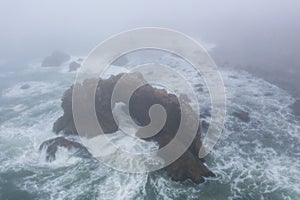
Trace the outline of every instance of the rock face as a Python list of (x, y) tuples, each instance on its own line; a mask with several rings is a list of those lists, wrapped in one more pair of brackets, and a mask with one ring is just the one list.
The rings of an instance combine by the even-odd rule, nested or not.
[[(169, 143), (174, 137), (178, 130), (181, 116), (180, 104), (178, 98), (173, 94), (168, 93), (166, 90), (155, 88), (148, 84), (145, 84), (136, 90), (130, 98), (129, 105), (130, 114), (137, 124), (144, 127), (150, 123), (149, 110), (152, 105), (159, 104), (165, 108), (167, 115), (166, 122), (161, 130), (155, 135), (146, 139), (149, 140), (156, 141), (161, 148)], [(165, 169), (172, 179), (176, 181), (183, 181), (189, 179), (196, 183), (200, 183), (204, 181), (204, 177), (215, 176), (203, 163), (203, 160), (199, 159), (198, 154), (199, 150), (202, 145), (200, 129), (199, 125), (196, 137), (192, 139), (192, 144), (180, 158), (165, 168)], [(91, 89), (91, 85), (96, 83), (97, 87), (95, 99), (95, 107), (98, 120), (105, 134), (116, 132), (118, 130), (118, 126), (113, 117), (111, 107), (112, 92), (116, 84), (124, 74), (120, 74), (116, 76), (112, 76), (108, 79), (92, 79), (86, 80), (79, 86), (83, 92)], [(62, 107), (65, 113), (54, 123), (53, 130), (56, 133), (62, 133), (66, 135), (78, 135), (74, 123), (72, 109), (72, 90), (74, 86), (73, 86), (64, 93), (62, 100)], [(187, 127), (191, 127), (195, 124), (200, 124), (195, 120), (198, 120), (197, 115), (187, 103), (183, 100), (182, 104), (185, 109), (182, 110), (188, 113), (188, 120), (185, 121)], [(141, 74), (135, 73), (131, 74), (126, 74), (126, 84), (128, 84), (125, 88), (129, 85), (138, 82), (146, 83)], [(82, 95), (82, 103), (86, 102), (84, 93)], [(185, 137), (185, 139), (191, 137), (188, 130)], [(164, 159), (168, 159), (163, 155), (157, 155)]]
[(69, 72), (74, 71), (76, 71), (80, 66), (80, 64), (74, 61), (70, 63), (69, 66)]
[(56, 137), (58, 138), (51, 139), (46, 141), (41, 144), (39, 150), (41, 151), (45, 149), (47, 154), (46, 157), (46, 161), (50, 162), (56, 159), (56, 153), (58, 149), (58, 147), (63, 147), (68, 149), (69, 150), (75, 150), (75, 151), (87, 154), (89, 154), (86, 148), (82, 145), (80, 143), (68, 140), (63, 137)]
[(242, 121), (248, 123), (250, 120), (249, 113), (244, 111), (239, 111), (237, 112), (233, 112), (232, 115), (236, 117)]
[(70, 55), (69, 55), (66, 53), (59, 51), (54, 51), (51, 55), (46, 57), (43, 61), (42, 63), (42, 67), (56, 67), (60, 66), (64, 63), (70, 60)]

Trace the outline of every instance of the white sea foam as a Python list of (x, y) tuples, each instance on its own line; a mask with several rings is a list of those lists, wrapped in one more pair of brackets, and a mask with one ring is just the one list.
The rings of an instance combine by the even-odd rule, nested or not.
[[(228, 102), (228, 114), (223, 135), (214, 150), (207, 158), (207, 166), (218, 176), (202, 184), (194, 185), (190, 180), (183, 183), (172, 182), (164, 172), (156, 172), (149, 174), (133, 174), (119, 172), (109, 168), (94, 159), (86, 159), (77, 157), (62, 147), (57, 153), (57, 160), (52, 163), (44, 162), (45, 155), (37, 150), (43, 141), (55, 137), (51, 130), (53, 122), (62, 114), (59, 97), (50, 95), (42, 101), (31, 104), (27, 101), (14, 103), (13, 99), (21, 99), (25, 97), (32, 100), (46, 93), (62, 92), (70, 85), (60, 85), (54, 81), (44, 82), (23, 82), (5, 90), (2, 97), (12, 100), (7, 103), (0, 105), (1, 113), (6, 108), (18, 114), (0, 124), (0, 174), (12, 172), (17, 174), (16, 183), (17, 187), (35, 194), (42, 199), (74, 199), (78, 198), (99, 199), (143, 199), (147, 198), (172, 199), (224, 198), (229, 199), (245, 198), (252, 199), (300, 199), (300, 194), (298, 177), (300, 176), (299, 145), (300, 120), (294, 117), (287, 106), (295, 100), (284, 91), (275, 86), (253, 76), (245, 72), (232, 69), (222, 69), (221, 72), (226, 86)], [(201, 113), (210, 105), (209, 96), (203, 80), (197, 75), (193, 69), (175, 57), (167, 55), (161, 58), (166, 64), (170, 64), (190, 80), (192, 85), (197, 89), (201, 88), (203, 92), (198, 92)], [(111, 134), (110, 138), (115, 144), (130, 151), (137, 151), (145, 148), (143, 141), (137, 142), (128, 137), (124, 137), (120, 134)], [(244, 123), (230, 114), (236, 110), (244, 110), (250, 113), (250, 123)], [(32, 86), (24, 91), (19, 88), (26, 83)], [(149, 150), (157, 148), (155, 144), (148, 143)], [(114, 68), (113, 70), (116, 74), (120, 68)], [(74, 75), (65, 73), (69, 78)], [(24, 170), (25, 175), (19, 175)], [(32, 69), (30, 73), (36, 73)]]
[[(28, 97), (32, 98), (32, 97), (40, 95), (45, 94), (59, 86), (58, 83), (50, 83), (34, 81), (30, 81), (26, 82), (22, 82), (17, 84), (10, 88), (6, 89), (2, 92), (2, 96), (5, 98), (17, 98)], [(25, 89), (20, 88), (27, 83), (29, 86), (29, 88)]]

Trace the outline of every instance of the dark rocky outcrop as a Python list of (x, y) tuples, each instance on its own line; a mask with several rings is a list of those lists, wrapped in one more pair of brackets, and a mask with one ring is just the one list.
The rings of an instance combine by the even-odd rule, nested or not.
[(242, 121), (248, 123), (250, 120), (249, 113), (245, 111), (236, 111), (231, 114), (235, 117), (236, 117)]
[(66, 53), (59, 51), (54, 51), (51, 55), (46, 57), (43, 61), (42, 63), (42, 67), (56, 67), (60, 66), (64, 63), (70, 60), (71, 56)]
[(209, 127), (209, 123), (207, 121), (203, 120), (201, 123), (202, 128), (207, 130)]
[(187, 179), (188, 178), (192, 180), (193, 182), (197, 184), (202, 183), (205, 181), (204, 177), (213, 177), (216, 175), (210, 171), (203, 163), (203, 160), (201, 160), (189, 151), (186, 151), (180, 158), (165, 168), (165, 169), (170, 177), (175, 181), (183, 181)]
[[(178, 130), (182, 111), (187, 113), (188, 119), (184, 122), (186, 127), (195, 127), (195, 124), (200, 124), (195, 120), (198, 120), (197, 115), (185, 101), (182, 102), (184, 109), (180, 109), (179, 99), (173, 94), (168, 93), (166, 90), (155, 88), (145, 82), (141, 74), (137, 73), (130, 74), (126, 74), (126, 80), (123, 91), (126, 92), (125, 88), (127, 88), (136, 83), (146, 83), (136, 90), (131, 97), (129, 103), (129, 108), (130, 114), (137, 124), (144, 126), (148, 125), (150, 123), (149, 110), (152, 105), (159, 104), (165, 108), (167, 115), (166, 122), (161, 130), (157, 134), (146, 139), (147, 140), (157, 141), (160, 149), (161, 148), (168, 144), (174, 137)], [(118, 126), (113, 117), (111, 107), (112, 92), (116, 84), (124, 74), (120, 74), (116, 76), (112, 76), (108, 79), (90, 79), (86, 80), (80, 85), (76, 85), (83, 93), (80, 100), (84, 104), (86, 101), (84, 92), (90, 90), (92, 85), (97, 85), (95, 100), (95, 107), (98, 120), (105, 134), (116, 132), (118, 130)], [(199, 125), (196, 137), (192, 139), (192, 144), (180, 158), (165, 168), (165, 169), (172, 179), (176, 181), (183, 181), (189, 179), (196, 183), (200, 183), (204, 181), (204, 177), (213, 176), (215, 175), (203, 164), (204, 159), (199, 159), (198, 154), (199, 150), (202, 145), (200, 129)], [(64, 93), (62, 100), (62, 106), (64, 113), (54, 124), (53, 131), (57, 133), (62, 133), (68, 135), (76, 135), (78, 134), (74, 124), (72, 109), (72, 98), (73, 86)], [(185, 139), (191, 136), (188, 128), (185, 134)], [(164, 155), (158, 155), (159, 157), (167, 159)], [(180, 145), (184, 141), (178, 141)]]
[(89, 154), (86, 148), (82, 145), (80, 143), (69, 140), (63, 137), (56, 137), (58, 138), (51, 139), (44, 142), (40, 145), (39, 149), (40, 151), (45, 150), (46, 152), (46, 161), (50, 162), (56, 159), (56, 153), (59, 147), (63, 147), (69, 150), (74, 150), (78, 153), (83, 153), (81, 154), (89, 155)]
[(69, 66), (69, 72), (74, 71), (76, 71), (79, 67), (80, 69), (80, 64), (74, 61), (70, 63)]

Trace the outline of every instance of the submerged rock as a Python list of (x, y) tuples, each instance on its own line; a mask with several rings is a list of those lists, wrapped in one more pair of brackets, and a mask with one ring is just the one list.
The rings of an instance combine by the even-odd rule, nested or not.
[(295, 115), (299, 115), (300, 117), (300, 99), (296, 100), (290, 107), (293, 111), (293, 112)]
[(21, 86), (20, 89), (24, 89), (23, 90), (31, 88), (30, 87), (30, 85), (29, 84), (25, 84)]
[(51, 139), (44, 142), (40, 145), (39, 149), (40, 151), (45, 150), (46, 150), (46, 161), (50, 162), (55, 160), (56, 158), (56, 153), (58, 149), (58, 147), (63, 147), (69, 150), (75, 150), (76, 152), (80, 152), (85, 154), (89, 154), (86, 148), (82, 145), (80, 143), (69, 140), (63, 137), (56, 137), (58, 138)]
[(74, 61), (70, 63), (69, 66), (69, 72), (74, 71), (76, 71), (79, 67), (80, 69), (80, 64)]
[(245, 111), (236, 111), (238, 112), (233, 112), (232, 115), (236, 117), (242, 121), (248, 123), (250, 120), (249, 113)]
[(60, 66), (64, 63), (70, 60), (71, 57), (67, 53), (59, 51), (54, 51), (51, 55), (46, 57), (43, 61), (42, 63), (42, 67), (56, 67)]
[(201, 123), (203, 129), (207, 130), (209, 127), (209, 123), (207, 121), (203, 120)]
[[(189, 179), (196, 183), (200, 183), (204, 181), (204, 177), (213, 176), (215, 175), (203, 164), (203, 160), (198, 157), (199, 150), (202, 145), (200, 127), (196, 113), (192, 109), (185, 101), (181, 101), (184, 109), (180, 109), (179, 98), (173, 94), (168, 93), (166, 90), (155, 88), (145, 82), (141, 74), (137, 73), (130, 74), (126, 74), (126, 80), (123, 86), (125, 93), (127, 88), (136, 83), (142, 83), (146, 84), (136, 90), (132, 95), (129, 102), (130, 115), (135, 122), (141, 126), (145, 126), (150, 123), (149, 110), (152, 105), (158, 104), (164, 107), (167, 114), (166, 122), (161, 130), (157, 134), (144, 140), (156, 141), (161, 148), (168, 144), (174, 137), (178, 130), (181, 116), (181, 112), (187, 112), (188, 119), (184, 123), (188, 129), (184, 140), (186, 140), (191, 137), (189, 133), (190, 127), (194, 127), (198, 124), (198, 131), (195, 138), (191, 138), (193, 142), (190, 147), (186, 150), (181, 157), (171, 164), (164, 168), (173, 180), (178, 181), (182, 181)], [(106, 133), (112, 133), (118, 131), (118, 126), (113, 117), (111, 105), (112, 92), (116, 84), (124, 74), (120, 74), (116, 76), (112, 76), (108, 79), (93, 79), (85, 80), (82, 84), (77, 86), (83, 93), (80, 100), (85, 107), (86, 98), (85, 91), (91, 90), (93, 84), (97, 84), (95, 99), (95, 107), (98, 120), (105, 134)], [(72, 110), (72, 92), (74, 85), (64, 93), (62, 100), (62, 107), (65, 113), (54, 123), (53, 130), (54, 132), (59, 133), (77, 135), (77, 131), (75, 127)], [(164, 155), (157, 155), (163, 159), (169, 159)], [(55, 150), (55, 144), (49, 151)], [(178, 141), (182, 145), (185, 141)], [(93, 129), (86, 132), (93, 132)], [(63, 144), (66, 142), (62, 140)]]
[(268, 96), (269, 97), (275, 95), (271, 92), (268, 92), (264, 94), (264, 96)]

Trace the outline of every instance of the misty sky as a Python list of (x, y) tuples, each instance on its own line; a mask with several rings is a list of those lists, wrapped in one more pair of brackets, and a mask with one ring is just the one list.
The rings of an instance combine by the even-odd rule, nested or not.
[[(102, 1), (50, 0), (46, 1), (36, 0), (0, 0), (0, 22), (1, 26), (0, 39), (0, 59), (33, 58), (43, 56), (56, 49), (64, 50), (72, 54), (86, 54), (95, 46), (104, 39), (119, 32), (133, 28), (147, 26), (155, 26), (171, 28), (207, 42), (216, 44), (216, 50), (223, 59), (252, 60), (263, 61), (261, 54), (274, 58), (278, 54), (297, 60), (290, 62), (299, 62), (295, 52), (299, 52), (300, 36), (299, 20), (300, 16), (300, 1), (294, 0), (282, 1), (278, 0), (254, 1), (242, 1), (238, 0), (222, 1), (211, 0), (207, 1), (191, 0), (186, 1), (172, 0), (153, 0), (149, 1), (143, 0), (116, 0)], [(239, 54), (238, 58), (232, 58)]]

